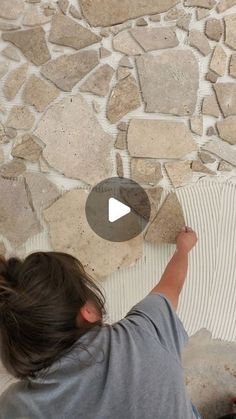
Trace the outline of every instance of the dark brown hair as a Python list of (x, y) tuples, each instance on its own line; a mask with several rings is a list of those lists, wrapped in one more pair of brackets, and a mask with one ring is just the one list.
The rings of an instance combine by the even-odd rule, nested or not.
[[(17, 258), (4, 259), (0, 256), (0, 353), (3, 364), (10, 373), (19, 378), (25, 378), (33, 375), (40, 370), (48, 367), (66, 353), (79, 338), (90, 329), (96, 325), (102, 325), (102, 319), (105, 314), (105, 299), (100, 289), (86, 273), (81, 263), (71, 255), (58, 252), (37, 252), (27, 256), (24, 261)], [(83, 322), (79, 328), (76, 325), (76, 318), (80, 309), (88, 300), (92, 300), (101, 316), (101, 321), (91, 324)]]

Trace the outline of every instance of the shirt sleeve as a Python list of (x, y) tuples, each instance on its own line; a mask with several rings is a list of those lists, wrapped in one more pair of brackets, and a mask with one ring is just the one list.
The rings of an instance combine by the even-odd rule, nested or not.
[(181, 353), (188, 340), (188, 335), (180, 319), (173, 308), (170, 302), (163, 294), (155, 293), (151, 293), (131, 309), (124, 318), (145, 329), (150, 333), (170, 352), (177, 358), (181, 358)]

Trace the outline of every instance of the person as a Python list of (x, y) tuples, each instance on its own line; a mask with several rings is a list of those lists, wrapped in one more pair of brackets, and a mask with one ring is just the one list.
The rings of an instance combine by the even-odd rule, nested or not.
[(123, 319), (111, 325), (104, 321), (106, 313), (104, 296), (97, 284), (86, 273), (80, 262), (71, 255), (58, 252), (38, 252), (30, 254), (23, 261), (17, 258), (1, 259), (0, 266), (0, 351), (2, 362), (6, 369), (20, 380), (8, 388), (0, 397), (0, 419), (76, 419), (189, 419), (200, 418), (198, 411), (192, 404), (187, 394), (184, 379), (184, 372), (181, 362), (181, 353), (188, 340), (188, 336), (176, 312), (181, 291), (185, 281), (188, 267), (188, 254), (197, 242), (197, 235), (192, 229), (186, 227), (177, 237), (176, 249), (159, 282), (150, 293), (132, 308)]

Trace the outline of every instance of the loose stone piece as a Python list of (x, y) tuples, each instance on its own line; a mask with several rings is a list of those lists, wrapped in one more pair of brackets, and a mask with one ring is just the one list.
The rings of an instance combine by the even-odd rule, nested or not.
[(208, 9), (201, 8), (197, 8), (196, 11), (196, 16), (197, 20), (201, 20), (208, 16), (210, 14), (210, 10)]
[(219, 135), (222, 139), (226, 141), (230, 144), (235, 145), (236, 143), (236, 116), (231, 116), (221, 121), (217, 122), (216, 126), (219, 133)]
[[(143, 97), (146, 105), (145, 112), (157, 112), (178, 115), (192, 115), (195, 110), (197, 98), (197, 94), (199, 85), (199, 70), (197, 61), (194, 55), (191, 51), (179, 50), (175, 51), (164, 52), (157, 56), (149, 54), (145, 54), (137, 58), (137, 66)], [(177, 78), (176, 74), (180, 75)]]
[(38, 9), (35, 8), (35, 5), (33, 8), (28, 10), (24, 16), (23, 21), (23, 25), (28, 26), (34, 26), (43, 25), (51, 21), (51, 16), (47, 16), (40, 14), (39, 13)]
[(99, 63), (98, 55), (96, 51), (93, 50), (89, 51), (83, 51), (70, 55), (63, 55), (55, 59), (50, 61), (42, 66), (41, 70), (41, 74), (45, 77), (53, 82), (59, 88), (64, 91), (71, 91), (73, 87)]
[(207, 20), (205, 28), (205, 33), (209, 39), (213, 40), (218, 42), (221, 38), (223, 33), (223, 27), (220, 19), (210, 19), (208, 20)]
[(211, 48), (207, 38), (206, 37), (203, 33), (198, 30), (191, 30), (189, 33), (189, 45), (197, 49), (202, 55), (206, 56), (211, 53)]
[(89, 92), (99, 96), (105, 96), (108, 94), (111, 80), (115, 71), (110, 65), (106, 64), (100, 67), (93, 73), (87, 78), (85, 82), (81, 84), (80, 89), (80, 91), (85, 92)]
[(48, 209), (44, 210), (44, 216), (49, 228), (49, 232), (53, 249), (59, 251), (66, 252), (78, 257), (88, 273), (92, 274), (95, 278), (103, 278), (120, 268), (128, 266), (135, 263), (142, 255), (142, 247), (143, 239), (141, 235), (131, 240), (121, 243), (107, 241), (95, 234), (88, 224), (85, 213), (85, 207), (89, 191), (79, 189), (75, 189), (66, 193), (53, 204)]
[(132, 111), (138, 108), (141, 104), (140, 96), (138, 87), (136, 81), (132, 75), (130, 75), (124, 79), (119, 81), (112, 91), (108, 102), (107, 109), (107, 117), (111, 123), (115, 123), (119, 121), (123, 116)]
[(0, 178), (1, 180), (1, 176), (5, 178), (15, 178), (21, 175), (26, 171), (26, 167), (22, 160), (14, 159), (8, 163), (5, 164), (0, 166)]
[(221, 109), (225, 117), (233, 115), (236, 115), (236, 84), (234, 83), (218, 83), (214, 85), (214, 89), (216, 93), (217, 99), (219, 103)]
[(131, 74), (129, 69), (124, 67), (118, 67), (117, 72), (117, 80), (121, 80), (125, 78)]
[(66, 14), (67, 10), (69, 6), (69, 0), (58, 0), (57, 3), (59, 8), (63, 14)]
[[(197, 149), (196, 144), (193, 139), (190, 131), (183, 122), (178, 122), (162, 120), (155, 120), (133, 119), (130, 123), (128, 131), (128, 147), (130, 155), (134, 157), (168, 159), (181, 158)], [(146, 141), (143, 141), (144, 137)]]
[(207, 136), (211, 136), (216, 135), (216, 131), (214, 127), (209, 127), (206, 132)]
[(0, 178), (0, 195), (5, 197), (3, 201), (2, 199), (0, 210), (0, 230), (4, 237), (8, 239), (13, 246), (17, 247), (24, 244), (28, 238), (40, 232), (41, 228), (35, 213), (29, 203), (24, 179), (22, 178), (11, 180)]
[(37, 210), (42, 210), (47, 208), (55, 202), (60, 195), (59, 191), (55, 185), (47, 179), (45, 175), (38, 173), (28, 172), (24, 174), (25, 179), (30, 191), (34, 208)]
[(28, 68), (28, 64), (24, 64), (10, 72), (3, 86), (3, 93), (7, 100), (13, 100), (16, 95), (22, 86), (25, 81), (27, 73)]
[(213, 53), (212, 56), (210, 64), (210, 70), (211, 70), (220, 76), (222, 76), (226, 73), (225, 72), (227, 61), (227, 56), (222, 46), (218, 45), (215, 48)]
[(36, 110), (42, 113), (50, 103), (57, 98), (60, 93), (59, 89), (58, 89), (52, 84), (47, 83), (46, 81), (35, 75), (31, 75), (26, 84), (22, 95), (24, 102), (30, 105), (35, 106)]
[(98, 42), (101, 40), (101, 37), (97, 35), (88, 29), (76, 22), (72, 19), (62, 14), (57, 14), (53, 16), (51, 30), (49, 36), (49, 41), (56, 44), (70, 47), (74, 48), (78, 50)]
[(42, 147), (35, 141), (35, 137), (33, 135), (29, 134), (25, 134), (16, 141), (12, 149), (11, 154), (14, 157), (22, 158), (33, 162), (38, 161), (40, 156), (42, 152)]
[(217, 3), (216, 9), (218, 13), (222, 13), (228, 9), (236, 5), (236, 0), (219, 0), (218, 5)]
[(143, 18), (142, 17), (140, 18), (136, 21), (136, 25), (139, 26), (147, 26), (148, 25), (147, 21)]
[(20, 60), (20, 56), (18, 50), (14, 47), (10, 45), (9, 45), (1, 51), (2, 55), (3, 55), (8, 58), (14, 61), (19, 62)]
[(160, 14), (157, 14), (150, 16), (149, 19), (151, 22), (160, 22), (161, 18), (161, 15)]
[(192, 178), (192, 172), (190, 166), (190, 161), (177, 161), (179, 162), (167, 163), (165, 164), (165, 168), (170, 179), (172, 183), (175, 188), (186, 185), (187, 184), (191, 182)]
[(157, 161), (152, 159), (132, 158), (131, 161), (131, 178), (135, 181), (139, 183), (146, 184), (150, 184), (154, 185), (158, 183), (162, 180), (163, 176), (162, 177), (161, 163)]
[(101, 60), (102, 59), (106, 58), (111, 55), (111, 52), (105, 48), (104, 47), (100, 47), (99, 51), (100, 55)]
[(172, 28), (146, 28), (141, 27), (137, 28), (134, 28), (129, 31), (135, 39), (141, 46), (146, 52), (154, 50), (171, 48), (176, 47), (179, 43), (176, 33)]
[(225, 42), (230, 48), (235, 49), (236, 49), (236, 14), (233, 15), (225, 16), (224, 20), (225, 22)]
[(192, 14), (186, 14), (186, 15), (182, 17), (176, 22), (176, 26), (181, 29), (187, 31), (189, 30), (189, 28), (192, 16), (190, 15)]
[(133, 68), (133, 64), (131, 63), (129, 58), (127, 56), (123, 56), (125, 57), (122, 57), (119, 63), (120, 66), (126, 67), (131, 69)]
[(228, 163), (222, 160), (219, 164), (218, 169), (216, 170), (221, 171), (232, 171), (233, 167)]
[(139, 55), (143, 53), (143, 49), (141, 47), (134, 39), (131, 35), (129, 31), (123, 31), (119, 33), (113, 38), (113, 47), (116, 51), (129, 55)]
[(175, 7), (171, 9), (165, 14), (164, 19), (166, 21), (172, 21), (177, 20), (187, 15), (184, 9), (182, 8)]
[(219, 117), (220, 115), (220, 110), (215, 96), (214, 94), (209, 96), (208, 96), (203, 99), (202, 108), (202, 113), (205, 115), (210, 115), (215, 117)]
[(116, 0), (81, 0), (80, 5), (83, 14), (91, 26), (110, 26), (127, 21), (127, 20), (136, 18), (142, 16), (160, 13), (167, 11), (174, 6), (179, 3), (179, 0), (165, 0), (163, 3), (163, 0), (142, 0), (137, 3), (137, 0), (119, 0), (119, 2)]
[(128, 123), (121, 121), (123, 122), (120, 122), (117, 126), (118, 130), (123, 131), (127, 131), (128, 129)]
[(9, 69), (9, 64), (4, 61), (2, 62), (0, 62), (0, 79), (5, 76), (6, 72), (7, 73)]
[(202, 8), (211, 9), (215, 6), (216, 2), (216, 0), (185, 0), (184, 3), (185, 6), (194, 7), (198, 7)]
[(216, 83), (218, 79), (218, 75), (216, 74), (212, 71), (208, 71), (206, 75), (206, 80), (211, 82), (212, 83)]
[(203, 117), (199, 115), (200, 116), (193, 116), (190, 120), (190, 125), (192, 132), (200, 136), (203, 134)]
[(7, 139), (12, 139), (16, 137), (17, 135), (17, 130), (13, 128), (7, 128), (6, 126), (5, 130), (6, 136), (9, 138)]
[(35, 28), (24, 30), (8, 32), (3, 33), (2, 37), (4, 41), (8, 41), (12, 43), (20, 49), (27, 59), (31, 61), (34, 65), (42, 65), (50, 59), (50, 53), (48, 49), (45, 37), (45, 33), (42, 27), (35, 27)]
[(72, 16), (77, 19), (82, 19), (82, 17), (81, 13), (74, 5), (70, 5), (69, 11)]
[(157, 186), (155, 187), (151, 187), (145, 188), (145, 192), (147, 193), (151, 207), (150, 222), (152, 222), (156, 216), (157, 215), (161, 200), (163, 189), (162, 187)]
[(214, 172), (206, 167), (199, 158), (198, 160), (194, 160), (191, 165), (191, 167), (192, 171), (197, 172), (199, 172), (207, 174), (215, 175), (215, 172)]
[(234, 166), (236, 166), (236, 152), (234, 148), (226, 142), (223, 141), (218, 139), (214, 139), (202, 147), (202, 150), (207, 151), (216, 155)]
[(199, 152), (198, 154), (200, 159), (202, 162), (203, 163), (205, 164), (214, 163), (216, 160), (217, 159), (213, 156), (207, 153), (203, 152)]
[(111, 177), (112, 173), (111, 152), (113, 145), (112, 139), (108, 134), (104, 132), (93, 113), (92, 109), (83, 98), (81, 95), (66, 97), (57, 103), (48, 108), (42, 117), (34, 134), (43, 141), (46, 146), (43, 151), (43, 156), (49, 165), (65, 175), (68, 178), (80, 179), (89, 184), (95, 184), (107, 177)]
[(0, 19), (0, 30), (3, 31), (8, 31), (20, 29), (20, 25), (19, 25), (15, 23), (7, 22), (5, 21)]
[(124, 177), (124, 171), (122, 158), (120, 154), (121, 153), (116, 153), (116, 164), (117, 176), (120, 177)]
[(11, 20), (17, 19), (23, 11), (24, 9), (24, 0), (1, 0), (0, 11), (0, 17)]
[(17, 105), (13, 106), (8, 116), (8, 118), (6, 124), (7, 127), (18, 129), (29, 130), (33, 127), (35, 121), (35, 117), (34, 116), (28, 108), (29, 107)]
[(130, 22), (126, 22), (128, 23), (125, 23), (113, 26), (110, 27), (110, 33), (114, 34), (112, 35), (117, 35), (119, 32), (124, 31), (126, 30), (124, 29), (128, 29), (132, 27), (132, 23)]
[(230, 76), (236, 78), (236, 54), (232, 54), (230, 61), (229, 68), (229, 72)]
[(123, 150), (126, 149), (127, 145), (127, 133), (123, 131), (124, 132), (119, 132), (117, 136), (117, 138), (115, 144), (115, 148)]
[(168, 243), (175, 243), (178, 235), (182, 229), (185, 225), (184, 215), (176, 194), (172, 193), (168, 195), (168, 196), (161, 207), (156, 217), (150, 225), (145, 236), (145, 240), (149, 242), (157, 244)]

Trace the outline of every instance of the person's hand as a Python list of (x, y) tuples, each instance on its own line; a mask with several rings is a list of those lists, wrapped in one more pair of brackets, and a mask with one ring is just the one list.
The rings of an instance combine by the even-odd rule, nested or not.
[(178, 251), (189, 253), (196, 244), (198, 240), (197, 235), (190, 227), (184, 227), (177, 237), (176, 247)]

